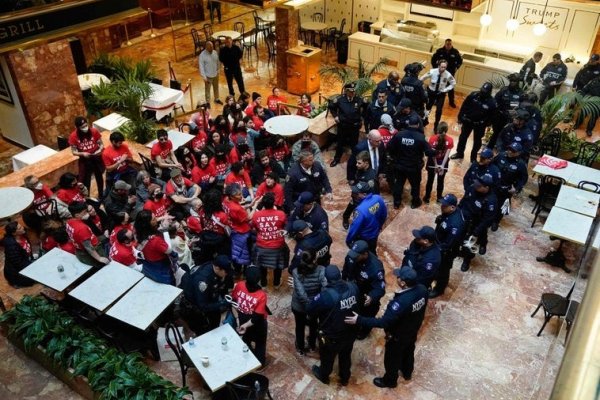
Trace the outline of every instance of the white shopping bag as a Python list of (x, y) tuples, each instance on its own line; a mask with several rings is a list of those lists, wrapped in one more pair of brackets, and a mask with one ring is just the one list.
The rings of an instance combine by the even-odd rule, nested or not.
[[(157, 334), (157, 345), (161, 363), (162, 362), (171, 361), (176, 361), (177, 357), (167, 342), (166, 337), (166, 329), (159, 326)], [(177, 327), (177, 328), (183, 338), (183, 327)], [(174, 338), (171, 339), (174, 340)]]

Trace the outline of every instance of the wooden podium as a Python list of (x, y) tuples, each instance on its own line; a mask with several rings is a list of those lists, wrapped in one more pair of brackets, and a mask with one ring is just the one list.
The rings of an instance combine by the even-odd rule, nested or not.
[(290, 49), (286, 52), (287, 56), (287, 92), (298, 95), (305, 93), (311, 94), (318, 91), (320, 87), (320, 77), (319, 72), (321, 57), (321, 49), (308, 46), (301, 45)]

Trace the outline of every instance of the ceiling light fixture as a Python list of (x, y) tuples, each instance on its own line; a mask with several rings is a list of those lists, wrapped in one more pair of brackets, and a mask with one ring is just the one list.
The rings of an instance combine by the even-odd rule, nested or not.
[(485, 27), (489, 26), (492, 22), (492, 17), (489, 13), (489, 7), (491, 0), (490, 0), (487, 2), (485, 14), (483, 14), (480, 18), (480, 24)]
[(546, 2), (543, 10), (542, 17), (541, 21), (533, 26), (533, 31), (534, 35), (538, 36), (542, 36), (546, 33), (547, 29), (546, 25), (544, 23), (544, 19), (548, 4), (548, 0), (546, 0)]
[(516, 4), (513, 3), (513, 7), (511, 8), (510, 19), (506, 21), (506, 29), (511, 32), (513, 32), (517, 30), (520, 24), (516, 18), (516, 17), (518, 13), (518, 7), (519, 5), (518, 0)]

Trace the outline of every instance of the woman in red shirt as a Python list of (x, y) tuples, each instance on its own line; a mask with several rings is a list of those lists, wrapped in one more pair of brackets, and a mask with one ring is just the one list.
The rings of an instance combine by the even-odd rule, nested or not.
[(251, 180), (247, 171), (243, 167), (242, 162), (236, 162), (231, 165), (231, 172), (227, 175), (225, 179), (224, 184), (225, 189), (233, 184), (237, 184), (241, 187), (243, 200), (249, 199), (251, 202), (253, 198), (253, 189), (252, 185)]
[(127, 229), (123, 229), (118, 232), (115, 240), (110, 249), (109, 255), (112, 260), (129, 267), (133, 268), (137, 268), (136, 258), (134, 250), (134, 239), (133, 232)]
[(426, 192), (423, 201), (429, 204), (434, 180), (437, 175), (437, 190), (436, 194), (438, 203), (443, 196), (444, 184), (444, 180), (447, 171), (450, 151), (453, 147), (453, 140), (451, 136), (447, 135), (448, 127), (447, 123), (441, 121), (438, 125), (436, 134), (429, 138), (429, 143), (436, 153), (433, 157), (428, 157), (426, 169), (427, 169), (427, 173)]
[(204, 151), (199, 154), (199, 164), (195, 166), (192, 170), (191, 176), (191, 180), (195, 183), (200, 186), (201, 190), (204, 192), (208, 190), (216, 180), (216, 173), (214, 167), (210, 164), (210, 160), (208, 154)]
[(305, 93), (301, 95), (299, 105), (300, 107), (297, 112), (297, 115), (308, 117), (310, 114), (315, 108), (313, 104), (311, 104), (311, 97), (309, 94)]
[(229, 257), (231, 253), (231, 243), (229, 233), (231, 229), (228, 215), (224, 212), (222, 201), (222, 195), (218, 190), (212, 189), (203, 196), (203, 206), (199, 213), (200, 223), (203, 229), (200, 235), (201, 249), (198, 258), (195, 260), (197, 265), (213, 259), (216, 254), (225, 255)]
[(59, 189), (56, 194), (56, 198), (62, 202), (67, 206), (76, 201), (85, 202), (86, 198), (89, 193), (87, 189), (82, 183), (78, 182), (77, 178), (74, 174), (67, 172), (62, 175), (59, 179)]
[(148, 187), (149, 196), (150, 196), (144, 205), (143, 209), (151, 212), (154, 217), (161, 221), (164, 219), (169, 218), (167, 202), (163, 189), (157, 184), (152, 183)]
[(196, 159), (189, 148), (185, 147), (180, 147), (176, 152), (176, 156), (178, 160), (182, 166), (182, 175), (186, 178), (191, 178), (192, 170), (196, 165)]
[(238, 282), (235, 286), (232, 293), (232, 298), (238, 305), (238, 312), (239, 324), (237, 331), (259, 361), (265, 367), (266, 355), (266, 346), (268, 329), (267, 320), (267, 294), (261, 287), (259, 283), (260, 277), (260, 272), (258, 268), (254, 266), (250, 266), (245, 270), (246, 280)]
[(281, 280), (282, 270), (288, 268), (289, 256), (289, 249), (286, 244), (284, 236), (284, 230), (286, 223), (286, 216), (283, 211), (275, 209), (274, 205), (275, 201), (275, 196), (271, 193), (266, 193), (262, 199), (260, 205), (263, 208), (253, 214), (251, 224), (256, 232), (256, 257), (255, 264), (260, 267), (261, 273), (261, 286), (267, 287), (267, 268), (274, 270), (273, 277), (273, 286), (278, 289), (281, 284)]
[(128, 230), (133, 231), (133, 225), (130, 220), (130, 217), (128, 213), (123, 211), (116, 214), (113, 220), (114, 225), (112, 230), (109, 236), (109, 242), (112, 246), (116, 241), (118, 232), (122, 230)]
[(199, 161), (200, 154), (204, 151), (207, 145), (208, 141), (208, 136), (205, 131), (196, 127), (191, 130), (190, 134), (194, 135), (194, 139), (192, 139), (190, 146), (195, 156), (197, 161)]
[(261, 198), (266, 194), (271, 192), (274, 196), (274, 203), (277, 208), (282, 209), (284, 201), (284, 190), (281, 184), (280, 185), (277, 181), (278, 178), (276, 172), (271, 172), (267, 174), (264, 182), (262, 182), (258, 187), (255, 196), (255, 200)]
[(281, 95), (281, 90), (277, 87), (272, 88), (272, 94), (267, 99), (267, 108), (275, 115), (288, 115), (289, 111), (287, 107), (279, 105), (287, 103), (287, 98)]
[(142, 210), (138, 214), (134, 225), (138, 243), (139, 241), (138, 250), (143, 254), (142, 272), (145, 276), (157, 282), (161, 283), (174, 285), (175, 281), (170, 257), (172, 252), (169, 236), (167, 232), (160, 233), (158, 230), (158, 221), (149, 210)]
[(226, 187), (225, 194), (227, 197), (223, 204), (225, 210), (228, 215), (231, 222), (231, 242), (232, 246), (231, 257), (236, 273), (240, 273), (244, 265), (249, 265), (251, 261), (250, 256), (250, 251), (248, 243), (250, 236), (250, 217), (247, 211), (241, 204), (243, 199), (242, 190), (239, 184), (234, 183)]
[(105, 168), (101, 156), (103, 149), (103, 145), (100, 132), (95, 128), (89, 127), (86, 119), (81, 116), (77, 116), (74, 121), (75, 129), (70, 135), (68, 141), (73, 155), (79, 157), (78, 166), (79, 164), (79, 181), (83, 183), (86, 188), (90, 190), (92, 173), (94, 175), (98, 191), (98, 195), (102, 196), (104, 192), (104, 184), (103, 175)]
[(7, 223), (4, 229), (5, 233), (4, 237), (0, 241), (0, 245), (4, 246), (4, 277), (11, 286), (18, 287), (32, 286), (36, 282), (18, 273), (33, 261), (33, 257), (31, 245), (26, 235), (25, 228), (15, 221)]

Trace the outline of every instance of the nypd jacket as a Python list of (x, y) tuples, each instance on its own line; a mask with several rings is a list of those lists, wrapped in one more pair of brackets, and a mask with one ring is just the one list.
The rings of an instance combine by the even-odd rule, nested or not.
[(458, 116), (459, 123), (470, 123), (475, 126), (479, 126), (483, 125), (486, 126), (490, 124), (491, 118), (497, 106), (497, 104), (494, 98), (490, 96), (483, 96), (480, 91), (474, 91), (466, 97), (460, 109)]
[(422, 133), (411, 128), (398, 132), (388, 143), (387, 150), (395, 168), (400, 170), (413, 171), (422, 169), (424, 163), (423, 159), (424, 155), (431, 156), (435, 155), (435, 150), (432, 149)]
[(555, 65), (550, 63), (545, 66), (540, 73), (540, 76), (544, 84), (548, 85), (554, 81), (559, 85), (563, 83), (566, 78), (567, 74), (567, 67), (562, 61), (559, 65)]
[(344, 339), (353, 340), (357, 329), (353, 326), (345, 324), (344, 319), (348, 316), (352, 316), (358, 310), (359, 290), (355, 283), (340, 280), (329, 285), (309, 303), (306, 309), (307, 313), (318, 317), (319, 323), (319, 328), (325, 338), (332, 340), (337, 340)]
[(524, 161), (519, 157), (508, 157), (507, 153), (503, 152), (496, 157), (493, 162), (500, 170), (501, 177), (498, 189), (505, 191), (507, 191), (513, 187), (518, 193), (522, 190), (528, 179), (528, 171)]
[(492, 176), (494, 187), (498, 184), (500, 180), (500, 171), (497, 166), (492, 163), (485, 165), (481, 165), (475, 160), (470, 166), (463, 178), (463, 187), (466, 192), (471, 185), (478, 179), (482, 177), (486, 174)]
[(297, 242), (294, 251), (292, 260), (289, 267), (290, 271), (294, 270), (300, 264), (301, 258), (300, 258), (303, 251), (311, 251), (315, 253), (316, 257), (316, 264), (324, 266), (329, 265), (330, 259), (330, 251), (332, 243), (332, 240), (326, 231), (318, 230), (307, 235)]
[(313, 207), (309, 212), (305, 213), (302, 207), (295, 207), (287, 220), (286, 228), (287, 232), (291, 230), (293, 222), (299, 220), (304, 220), (309, 226), (312, 231), (323, 230), (328, 232), (329, 225), (328, 220), (328, 216), (325, 211), (319, 204), (315, 203)]
[(370, 251), (367, 259), (361, 266), (353, 258), (346, 256), (342, 272), (342, 278), (345, 280), (355, 282), (358, 286), (361, 295), (368, 295), (372, 300), (372, 304), (378, 304), (381, 298), (385, 293), (385, 272), (382, 262)]
[(417, 244), (414, 239), (410, 244), (408, 249), (404, 252), (405, 256), (402, 262), (402, 266), (409, 266), (417, 272), (417, 282), (426, 286), (428, 288), (436, 277), (441, 263), (441, 252), (439, 246), (435, 243), (428, 247), (423, 247)]
[(332, 190), (328, 177), (323, 167), (320, 163), (315, 162), (311, 168), (310, 173), (304, 170), (299, 163), (295, 163), (288, 171), (288, 175), (286, 178), (286, 183), (284, 187), (285, 199), (289, 210), (293, 210), (293, 203), (297, 200), (300, 193), (307, 191), (313, 193), (316, 197), (320, 197), (323, 192), (331, 194)]
[(462, 239), (465, 232), (465, 221), (461, 210), (457, 207), (454, 212), (447, 214), (442, 214), (436, 218), (436, 226), (435, 230), (436, 236), (436, 240), (442, 252), (457, 250), (462, 243)]
[(214, 273), (212, 262), (207, 262), (187, 272), (183, 276), (180, 286), (183, 290), (184, 296), (202, 312), (211, 313), (220, 312), (221, 308), (227, 304), (223, 297), (227, 293), (228, 285), (227, 279), (222, 279)]
[(371, 102), (367, 108), (365, 122), (368, 130), (377, 129), (381, 124), (381, 117), (383, 114), (387, 114), (392, 117), (396, 111), (394, 105), (387, 99), (385, 103), (381, 104), (376, 100)]
[(489, 192), (485, 194), (477, 193), (472, 185), (467, 191), (465, 195), (460, 201), (459, 206), (465, 219), (471, 226), (471, 232), (474, 236), (478, 237), (487, 231), (496, 217), (498, 204), (497, 203), (497, 198), (493, 190), (489, 190)]
[(424, 89), (423, 84), (418, 77), (412, 76), (406, 76), (402, 79), (401, 84), (404, 90), (404, 96), (411, 100), (412, 106), (415, 110), (423, 110), (427, 101), (427, 93)]

